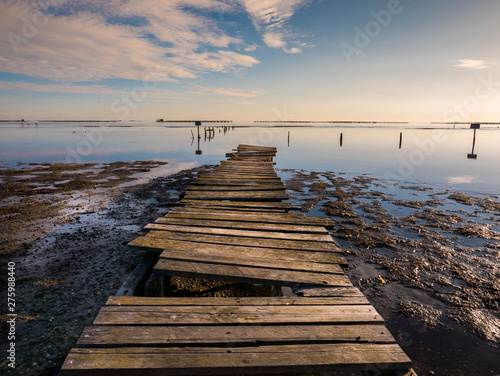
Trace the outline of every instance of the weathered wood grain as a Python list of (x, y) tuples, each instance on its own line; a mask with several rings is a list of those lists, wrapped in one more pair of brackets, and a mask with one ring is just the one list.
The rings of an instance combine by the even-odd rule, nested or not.
[(385, 369), (401, 369), (411, 367), (411, 361), (397, 344), (349, 344), (335, 343), (337, 344), (266, 346), (259, 347), (211, 348), (135, 348), (113, 349), (72, 349), (61, 370), (63, 375), (89, 374), (89, 370), (94, 375), (143, 375), (146, 369), (148, 376), (169, 375), (196, 375), (258, 373), (316, 372), (331, 370), (342, 370), (347, 365), (357, 365), (362, 369), (369, 364), (383, 364)]
[(234, 221), (251, 222), (264, 222), (271, 223), (292, 224), (313, 225), (327, 227), (334, 227), (335, 223), (330, 218), (307, 217), (301, 213), (271, 214), (265, 214), (261, 213), (257, 214), (251, 213), (234, 213), (234, 211), (224, 211), (214, 212), (214, 211), (201, 208), (195, 208), (184, 207), (180, 208), (177, 208), (169, 212), (166, 217), (201, 219), (208, 220), (225, 220), (229, 219)]
[(270, 306), (170, 306), (166, 307), (160, 306), (104, 306), (100, 311), (94, 321), (94, 325), (113, 325), (117, 323), (121, 325), (225, 325), (244, 324), (253, 325), (276, 324), (292, 324), (296, 325), (303, 324), (341, 323), (345, 324), (350, 323), (383, 323), (383, 319), (371, 305), (334, 305), (302, 306), (298, 305), (288, 306)]
[(235, 254), (229, 254), (220, 252), (216, 253), (209, 253), (197, 250), (165, 250), (160, 254), (160, 259), (193, 262), (199, 262), (217, 264), (223, 264), (235, 266), (243, 266), (268, 268), (282, 270), (329, 273), (339, 274), (343, 274), (343, 271), (338, 264), (327, 264), (302, 261), (301, 259), (289, 260), (285, 263), (280, 259), (258, 258), (253, 255)]
[(166, 231), (151, 231), (145, 236), (149, 238), (166, 239), (185, 241), (213, 244), (219, 244), (239, 246), (243, 246), (284, 249), (304, 251), (335, 252), (342, 253), (339, 247), (333, 242), (317, 242), (276, 239), (266, 239), (260, 238), (228, 236), (205, 234), (200, 234)]
[(298, 296), (309, 297), (337, 297), (360, 296), (364, 296), (362, 292), (358, 288), (354, 287), (326, 287), (322, 288), (298, 288), (293, 290)]
[(357, 288), (353, 287), (345, 287), (337, 289), (356, 289), (360, 294), (356, 296), (322, 297), (310, 297), (306, 298), (300, 297), (199, 297), (195, 298), (189, 297), (148, 297), (110, 296), (105, 305), (112, 306), (240, 306), (265, 306), (272, 305), (281, 306), (302, 305), (306, 306), (325, 305), (357, 305), (370, 304)]
[(282, 232), (287, 233), (293, 233), (328, 234), (328, 231), (323, 226), (305, 225), (275, 223), (259, 222), (251, 222), (237, 221), (226, 219), (225, 220), (217, 219), (212, 220), (206, 219), (182, 218), (171, 216), (161, 217), (155, 220), (155, 223), (186, 226), (203, 227), (209, 227), (223, 229), (235, 229)]
[(195, 234), (222, 235), (237, 237), (244, 237), (270, 239), (290, 240), (316, 242), (334, 242), (330, 235), (302, 233), (290, 233), (267, 231), (257, 231), (223, 228), (201, 227), (163, 224), (153, 223), (145, 226), (144, 229), (153, 230), (158, 230), (174, 232), (181, 232)]
[(260, 191), (284, 191), (287, 189), (282, 185), (267, 185), (261, 184), (263, 185), (244, 186), (226, 185), (193, 185), (187, 190), (190, 191), (202, 192), (215, 191), (221, 192), (242, 191), (253, 191), (251, 192)]
[(134, 239), (129, 245), (137, 247), (154, 249), (161, 253), (163, 250), (184, 251), (194, 251), (211, 255), (219, 255), (223, 257), (228, 257), (237, 255), (265, 260), (269, 259), (284, 262), (301, 260), (302, 261), (311, 263), (347, 265), (346, 260), (342, 257), (340, 252), (320, 252), (296, 250), (238, 246), (225, 245), (173, 240), (159, 238), (152, 236), (147, 236)]
[(244, 191), (233, 192), (229, 191), (225, 192), (218, 192), (216, 191), (212, 192), (208, 191), (204, 192), (192, 191), (187, 191), (184, 197), (185, 199), (208, 200), (224, 200), (224, 199), (248, 201), (277, 201), (289, 199), (289, 195), (287, 193), (279, 191), (252, 191), (248, 192)]
[(279, 343), (288, 345), (298, 342), (304, 344), (327, 342), (385, 343), (395, 343), (394, 339), (384, 325), (354, 325), (350, 324), (342, 325), (320, 325), (260, 326), (247, 325), (229, 326), (201, 326), (194, 328), (190, 326), (125, 326), (118, 323), (114, 326), (90, 326), (86, 327), (77, 343), (78, 347), (88, 347), (153, 346), (172, 347), (184, 345), (196, 346), (205, 345), (249, 346), (259, 344), (260, 346)]
[(258, 284), (271, 285), (294, 286), (302, 285), (319, 286), (352, 286), (348, 278), (343, 274), (306, 272), (293, 270), (279, 269), (275, 269), (264, 267), (235, 265), (225, 264), (218, 262), (214, 263), (210, 263), (190, 261), (180, 261), (161, 258), (155, 266), (153, 270), (157, 274), (172, 275), (193, 278), (200, 278)]

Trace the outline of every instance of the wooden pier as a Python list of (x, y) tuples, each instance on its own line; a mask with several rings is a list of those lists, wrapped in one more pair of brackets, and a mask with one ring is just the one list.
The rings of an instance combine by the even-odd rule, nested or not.
[(242, 297), (230, 298), (208, 297), (160, 297), (120, 296), (110, 297), (91, 326), (85, 328), (75, 348), (71, 350), (61, 370), (62, 375), (188, 375), (290, 373), (330, 371), (345, 372), (375, 370), (398, 370), (404, 373), (411, 368), (411, 362), (385, 327), (383, 319), (358, 289), (351, 284), (341, 268), (347, 265), (341, 251), (325, 229), (334, 225), (330, 219), (307, 217), (301, 213), (293, 213), (285, 188), (275, 171), (272, 161), (276, 148), (241, 145), (214, 170), (200, 175), (193, 183), (181, 201), (182, 205), (145, 227), (149, 232), (131, 242), (132, 246), (147, 249), (160, 255), (152, 273), (275, 286), (291, 286), (299, 296), (285, 297)]

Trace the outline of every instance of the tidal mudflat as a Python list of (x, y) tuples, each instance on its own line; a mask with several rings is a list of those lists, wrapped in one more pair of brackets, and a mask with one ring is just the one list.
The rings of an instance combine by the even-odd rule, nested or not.
[(381, 180), (365, 175), (325, 172), (282, 170), (280, 174), (284, 180), (295, 204), (301, 205), (303, 211), (316, 216), (329, 216), (338, 224), (331, 233), (344, 250), (350, 266), (347, 272), (352, 282), (360, 288), (388, 322), (388, 326), (413, 361), (417, 374), (498, 375), (500, 368), (496, 356), (500, 339), (500, 268), (500, 201), (498, 196), (467, 194), (421, 184), (415, 185)]

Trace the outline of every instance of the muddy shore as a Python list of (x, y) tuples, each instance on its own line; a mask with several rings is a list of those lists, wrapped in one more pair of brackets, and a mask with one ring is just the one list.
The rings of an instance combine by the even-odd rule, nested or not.
[[(497, 356), (500, 339), (500, 261), (499, 197), (487, 197), (406, 184), (393, 185), (367, 176), (353, 176), (341, 173), (282, 170), (278, 172), (285, 182), (295, 204), (311, 215), (331, 217), (338, 225), (331, 233), (344, 250), (350, 266), (346, 271), (352, 282), (360, 288), (384, 317), (390, 330), (414, 362), (414, 368), (419, 375), (500, 375)], [(139, 162), (119, 164), (81, 165), (68, 166), (45, 164), (0, 170), (0, 213), (2, 232), (0, 247), (3, 259), (16, 262), (17, 294), (16, 370), (10, 370), (4, 360), (0, 370), (7, 375), (57, 375), (62, 362), (85, 326), (90, 324), (108, 297), (116, 292), (144, 254), (125, 246), (128, 242), (140, 235), (142, 226), (167, 213), (203, 167), (155, 179), (144, 185), (133, 185), (134, 174), (158, 167), (158, 162)], [(250, 293), (245, 286), (198, 280), (173, 279), (172, 286), (173, 295), (242, 295)], [(2, 261), (2, 296), (5, 296), (6, 263)], [(2, 318), (2, 337), (6, 327), (5, 314)], [(274, 294), (270, 289), (262, 289), (259, 294)], [(3, 337), (0, 353), (7, 353)], [(133, 184), (123, 189), (124, 182)]]
[(427, 186), (384, 181), (365, 175), (358, 176), (344, 173), (282, 170), (278, 173), (285, 181), (292, 203), (301, 206), (303, 211), (315, 216), (328, 216), (336, 222), (336, 228), (330, 232), (345, 252), (350, 267), (345, 271), (353, 283), (359, 287), (385, 319), (389, 329), (413, 361), (415, 371), (420, 375), (500, 375), (500, 364), (498, 360), (498, 347), (500, 340), (500, 197), (463, 193)]

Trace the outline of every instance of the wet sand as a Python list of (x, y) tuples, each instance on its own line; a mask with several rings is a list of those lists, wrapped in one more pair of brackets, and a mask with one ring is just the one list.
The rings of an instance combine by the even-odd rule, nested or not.
[[(143, 226), (169, 211), (202, 168), (154, 179), (145, 185), (131, 185), (139, 175), (163, 164), (158, 162), (119, 163), (88, 165), (52, 165), (20, 166), (26, 169), (1, 170), (1, 196), (2, 258), (16, 263), (16, 370), (9, 368), (4, 357), (0, 362), (0, 373), (8, 375), (57, 375), (68, 352), (73, 347), (85, 326), (90, 324), (109, 296), (114, 295), (126, 278), (144, 256), (144, 252), (131, 249), (126, 244), (138, 236)], [(2, 354), (7, 354), (6, 325), (7, 317), (2, 309), (2, 338), (0, 349)], [(1, 294), (6, 297), (6, 262), (2, 262)]]
[[(294, 203), (303, 206), (303, 211), (315, 216), (330, 216), (338, 225), (331, 233), (345, 251), (350, 266), (347, 273), (355, 285), (359, 286), (386, 320), (388, 327), (412, 360), (418, 375), (499, 375), (500, 371), (497, 355), (500, 338), (499, 323), (499, 291), (500, 209), (499, 198), (463, 194), (429, 187), (400, 184), (393, 186), (365, 175), (357, 176), (338, 173), (282, 170), (278, 172), (284, 180)], [(90, 324), (107, 298), (115, 293), (144, 254), (125, 245), (140, 234), (142, 226), (167, 213), (203, 167), (154, 179), (147, 184), (134, 186), (134, 174), (159, 166), (154, 162), (109, 164), (64, 166), (45, 164), (1, 172), (0, 211), (2, 222), (2, 253), (17, 264), (17, 372), (10, 372), (3, 361), (0, 369), (8, 375), (55, 375), (86, 324)], [(175, 296), (219, 296), (252, 295), (257, 292), (244, 285), (174, 277), (168, 293)], [(276, 294), (273, 289), (259, 288), (258, 294)]]

